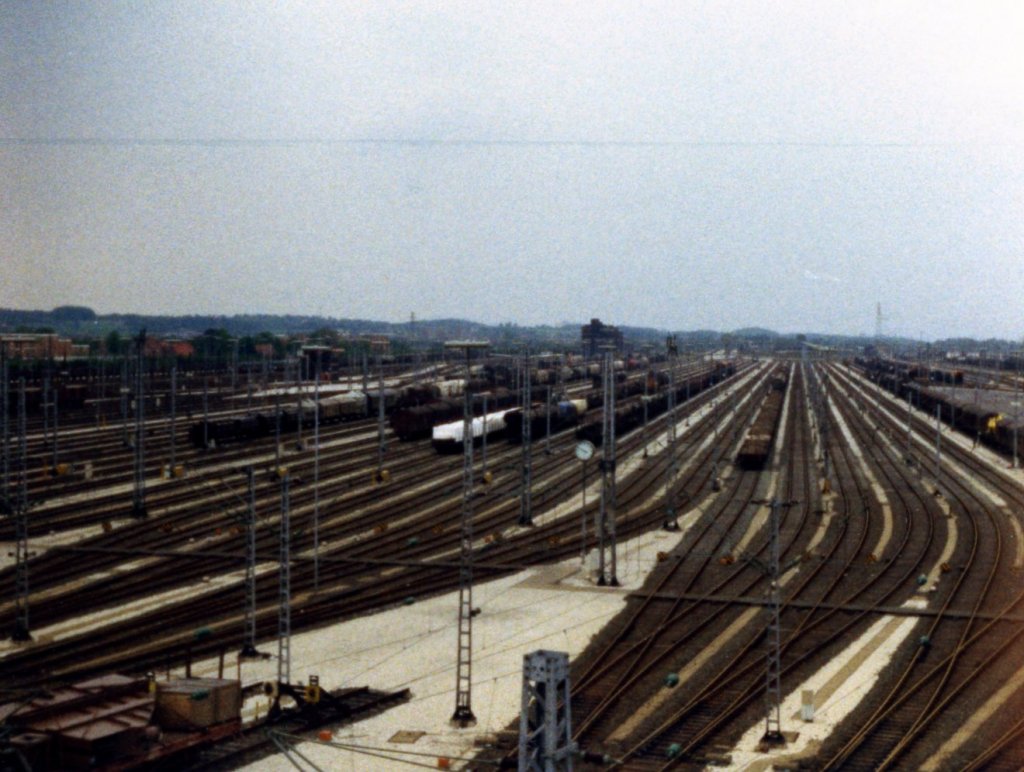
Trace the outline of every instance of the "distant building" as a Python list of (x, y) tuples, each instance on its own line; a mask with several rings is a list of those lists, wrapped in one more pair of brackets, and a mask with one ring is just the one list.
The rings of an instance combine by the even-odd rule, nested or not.
[(194, 356), (195, 350), (191, 342), (178, 339), (163, 339), (147, 336), (144, 345), (143, 356), (147, 358), (173, 357), (186, 358)]
[(603, 324), (598, 318), (592, 318), (589, 324), (581, 326), (581, 340), (585, 357), (593, 357), (601, 353), (601, 346), (614, 346), (616, 353), (623, 349), (623, 334), (616, 327)]
[(74, 344), (70, 339), (60, 337), (53, 333), (8, 333), (0, 335), (0, 346), (8, 358), (35, 359), (64, 359), (89, 356), (89, 345)]
[(362, 336), (365, 341), (369, 344), (372, 350), (377, 350), (386, 353), (390, 350), (391, 341), (388, 335), (380, 333), (374, 333)]

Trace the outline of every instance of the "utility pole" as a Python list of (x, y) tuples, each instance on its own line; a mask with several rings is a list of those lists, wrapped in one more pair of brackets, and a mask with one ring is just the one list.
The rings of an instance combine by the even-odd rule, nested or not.
[(460, 569), (456, 685), (456, 706), (450, 722), (454, 725), (463, 728), (476, 725), (476, 719), (471, 708), (472, 638), (472, 580), (472, 507), (473, 485), (473, 452), (472, 419), (470, 401), (470, 360), (472, 351), (486, 349), (489, 344), (484, 341), (446, 341), (445, 349), (461, 349), (465, 352), (466, 374), (466, 385), (464, 389), (463, 432), (463, 472), (460, 544)]
[(676, 355), (678, 351), (675, 336), (667, 336), (666, 345), (669, 376), (668, 407), (669, 424), (668, 429), (668, 462), (666, 466), (665, 493), (666, 513), (662, 528), (668, 531), (679, 531), (675, 506), (674, 485), (676, 473), (676, 405), (675, 369)]
[(319, 590), (319, 501), (320, 453), (320, 376), (322, 360), (321, 355), (321, 350), (318, 346), (317, 351), (314, 391), (314, 499), (313, 524), (313, 543), (314, 592)]
[(908, 385), (906, 394), (907, 400), (906, 425), (906, 462), (908, 465), (912, 463), (911, 433), (911, 408), (912, 393)]
[(43, 437), (44, 448), (49, 448), (50, 443), (49, 428), (49, 413), (50, 407), (51, 385), (50, 375), (48, 371), (44, 376), (43, 381), (42, 399)]
[(779, 500), (773, 499), (770, 505), (770, 554), (769, 577), (770, 582), (769, 617), (766, 639), (767, 646), (766, 667), (766, 719), (764, 740), (776, 742), (783, 740), (781, 729), (781, 643), (780, 622), (781, 600), (779, 569), (780, 556), (779, 543)]
[(246, 411), (251, 413), (252, 407), (253, 386), (252, 375), (252, 361), (247, 361), (247, 396)]
[(798, 504), (796, 500), (782, 501), (774, 498), (769, 501), (763, 500), (751, 502), (760, 505), (768, 504), (770, 508), (769, 529), (770, 533), (769, 560), (766, 572), (770, 582), (768, 603), (769, 619), (766, 631), (765, 708), (766, 712), (764, 742), (771, 744), (785, 744), (785, 739), (781, 729), (781, 626), (780, 622), (781, 608), (780, 563), (780, 521), (779, 510), (783, 507), (787, 508)]
[(128, 364), (127, 357), (122, 354), (122, 374), (120, 396), (120, 403), (122, 422), (122, 440), (125, 447), (130, 447), (128, 431), (128, 395), (130, 392), (128, 385)]
[(231, 390), (233, 395), (237, 386), (237, 379), (239, 359), (239, 340), (236, 336), (232, 342), (231, 378)]
[(10, 514), (13, 510), (10, 498), (10, 482), (9, 405), (9, 377), (5, 343), (0, 339), (0, 409), (2, 424), (2, 480), (2, 501), (0, 501), (0, 514)]
[(58, 414), (59, 393), (58, 389), (54, 388), (51, 393), (51, 404), (53, 413), (52, 420), (52, 459), (51, 466), (53, 474), (56, 476), (59, 457), (59, 412)]
[(246, 470), (248, 485), (248, 505), (246, 511), (246, 568), (245, 575), (246, 597), (246, 609), (244, 642), (240, 654), (241, 658), (253, 658), (259, 655), (255, 645), (256, 639), (256, 543), (255, 534), (256, 516), (255, 493), (255, 479), (254, 468), (250, 465)]
[(20, 479), (18, 503), (15, 509), (15, 577), (16, 590), (15, 605), (15, 621), (11, 639), (20, 643), (32, 640), (29, 621), (29, 584), (27, 515), (28, 509), (27, 486), (28, 471), (27, 452), (27, 420), (25, 380), (23, 376), (19, 381), (20, 397), (19, 413), (20, 435)]
[[(602, 477), (598, 531), (599, 561), (599, 585), (618, 586), (616, 566), (615, 517), (615, 381), (612, 354), (615, 346), (601, 346), (605, 350), (603, 359), (604, 389), (602, 433), (602, 457), (600, 465)], [(605, 562), (606, 543), (610, 549), (610, 577), (606, 577)]]
[(521, 502), (519, 525), (526, 526), (532, 526), (532, 487), (531, 483), (532, 465), (531, 431), (532, 415), (532, 397), (531, 388), (530, 357), (529, 348), (525, 346), (523, 356), (522, 407), (522, 457)]
[[(275, 388), (275, 470), (280, 468), (281, 460), (281, 387)], [(284, 383), (287, 383), (287, 377), (284, 377)]]
[(203, 448), (205, 454), (209, 449), (209, 420), (208, 397), (208, 376), (204, 374), (203, 383), (203, 397), (202, 401), (203, 409)]
[(482, 399), (482, 440), (481, 479), (485, 485), (490, 484), (490, 477), (488, 473), (487, 464), (488, 418), (488, 393), (485, 392), (480, 395)]
[(1013, 436), (1013, 469), (1019, 469), (1018, 456), (1018, 426), (1020, 418), (1020, 413), (1019, 409), (1020, 403), (1020, 373), (1019, 369), (1020, 357), (1020, 352), (1015, 358), (1014, 389), (1014, 397), (1013, 401), (1014, 411)]
[(304, 450), (304, 445), (302, 437), (303, 411), (302, 397), (303, 397), (304, 382), (302, 370), (304, 358), (300, 350), (296, 365), (296, 373), (297, 377), (296, 386), (297, 414), (297, 441), (296, 448), (299, 452)]
[(139, 519), (146, 517), (145, 490), (145, 470), (144, 443), (145, 435), (144, 412), (144, 349), (146, 337), (144, 328), (136, 339), (137, 358), (136, 369), (135, 416), (134, 478), (132, 517)]
[(552, 390), (550, 384), (546, 388), (546, 414), (545, 453), (546, 455), (550, 455), (551, 451), (550, 445), (551, 441), (551, 406)]
[(290, 588), (290, 522), (289, 499), (289, 477), (287, 473), (282, 477), (279, 567), (279, 599), (277, 680), (279, 688), (290, 683), (290, 643), (291, 621)]
[(936, 429), (935, 464), (935, 490), (934, 492), (936, 496), (940, 495), (941, 453), (941, 403), (936, 403)]
[(609, 475), (610, 495), (607, 522), (609, 529), (610, 553), (610, 586), (620, 586), (617, 577), (617, 476), (615, 407), (616, 403), (616, 384), (614, 366), (614, 346), (608, 353), (608, 363), (610, 390), (609, 433), (610, 441), (607, 447), (610, 463)]
[(176, 364), (171, 367), (170, 380), (170, 463), (169, 476), (174, 476), (176, 464), (176, 396), (177, 368)]
[(382, 352), (383, 346), (379, 344), (377, 352), (378, 386), (378, 453), (376, 478), (379, 483), (384, 483), (384, 458), (387, 447), (385, 433), (385, 402), (384, 391), (385, 387), (383, 357)]

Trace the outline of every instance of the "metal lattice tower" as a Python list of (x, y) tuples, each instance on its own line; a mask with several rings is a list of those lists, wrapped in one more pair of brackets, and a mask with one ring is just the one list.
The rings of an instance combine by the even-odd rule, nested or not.
[(122, 423), (122, 440), (125, 447), (130, 446), (128, 431), (128, 395), (130, 391), (128, 384), (128, 363), (127, 358), (122, 358), (122, 373), (120, 393), (120, 403)]
[(0, 514), (11, 514), (13, 510), (10, 492), (10, 462), (9, 395), (8, 368), (5, 347), (0, 342), (0, 420), (2, 424), (2, 474), (0, 481), (2, 488), (0, 495)]
[(169, 406), (170, 412), (170, 476), (174, 476), (176, 463), (176, 394), (177, 368), (175, 364), (171, 369), (170, 378), (170, 402)]
[(135, 402), (135, 430), (133, 501), (131, 515), (136, 518), (146, 518), (145, 489), (145, 466), (144, 445), (145, 435), (144, 412), (144, 359), (145, 331), (144, 328), (136, 339), (137, 352)]
[(59, 408), (58, 389), (53, 389), (51, 393), (52, 423), (52, 465), (53, 473), (56, 474), (59, 457)]
[(20, 437), (19, 442), (20, 468), (19, 495), (14, 514), (15, 524), (15, 621), (11, 636), (12, 640), (22, 642), (31, 640), (29, 617), (28, 521), (27, 481), (28, 477), (27, 427), (25, 379), (21, 378), (19, 382), (20, 397), (19, 410)]
[(256, 539), (255, 535), (256, 517), (255, 490), (255, 476), (253, 467), (249, 466), (246, 470), (248, 486), (248, 503), (245, 522), (246, 532), (246, 566), (245, 571), (246, 605), (244, 641), (240, 654), (241, 657), (254, 657), (258, 655), (255, 644), (256, 638)]
[(676, 400), (675, 371), (677, 348), (675, 336), (669, 336), (666, 341), (669, 376), (668, 407), (669, 424), (668, 433), (668, 451), (669, 455), (666, 471), (665, 491), (666, 511), (663, 528), (670, 531), (675, 531), (679, 529), (676, 512), (674, 484), (676, 473), (676, 442), (677, 438), (676, 421)]
[(828, 369), (822, 368), (821, 373), (820, 396), (821, 413), (820, 426), (822, 448), (823, 464), (823, 472), (824, 478), (828, 481), (830, 477), (831, 459), (829, 449), (829, 425), (830, 425), (828, 400), (829, 400), (828, 389)]
[(203, 448), (204, 452), (209, 451), (209, 421), (208, 376), (204, 375), (203, 384), (202, 406), (203, 408)]
[(617, 476), (615, 411), (616, 399), (616, 388), (613, 364), (613, 352), (609, 352), (609, 372), (611, 408), (609, 414), (609, 428), (610, 442), (608, 450), (610, 455), (610, 501), (608, 522), (609, 528), (610, 552), (610, 575), (609, 585), (614, 586), (620, 586), (617, 577)]
[(42, 410), (43, 426), (43, 442), (45, 450), (50, 448), (49, 416), (51, 391), (51, 377), (49, 371), (44, 375), (42, 393), (42, 402), (41, 406)]
[(767, 605), (769, 617), (766, 633), (765, 707), (765, 730), (763, 741), (776, 744), (786, 742), (781, 730), (781, 629), (780, 544), (779, 534), (780, 528), (779, 509), (797, 504), (795, 500), (780, 502), (776, 497), (768, 501), (755, 501), (754, 503), (770, 505), (769, 526), (770, 535), (769, 552), (769, 560), (766, 570), (770, 583)]
[(286, 474), (282, 477), (279, 568), (279, 607), (278, 630), (278, 659), (277, 680), (279, 684), (290, 684), (290, 644), (291, 622), (290, 573), (290, 522), (289, 499), (289, 476)]
[(488, 423), (487, 414), (488, 416), (488, 393), (484, 392), (480, 396), (482, 400), (482, 420), (483, 424), (482, 428), (481, 469), (481, 476), (486, 485), (488, 481), (487, 474), (487, 445)]
[(550, 445), (551, 443), (551, 419), (552, 397), (552, 390), (550, 385), (547, 385), (545, 394), (546, 416), (545, 439), (545, 454), (550, 455), (551, 451)]
[(280, 399), (282, 390), (278, 387), (275, 391), (275, 469), (280, 468), (281, 456), (281, 408)]
[[(604, 362), (604, 395), (602, 435), (602, 458), (601, 462), (602, 482), (600, 505), (599, 544), (599, 585), (618, 586), (615, 511), (616, 504), (615, 401), (615, 380), (612, 355), (615, 346), (601, 346), (605, 349)], [(606, 544), (610, 554), (609, 569), (610, 576), (606, 577), (605, 564), (605, 554)]]
[(599, 468), (601, 475), (601, 485), (598, 516), (596, 528), (598, 547), (598, 584), (602, 586), (606, 584), (606, 556), (607, 512), (609, 495), (608, 474), (608, 448), (609, 434), (608, 430), (610, 407), (610, 388), (609, 367), (610, 355), (606, 352), (601, 363), (603, 400), (602, 401), (602, 456), (599, 463)]
[(383, 360), (382, 353), (379, 349), (377, 356), (378, 378), (378, 460), (376, 474), (376, 478), (378, 482), (383, 482), (384, 460), (384, 456), (387, 448), (386, 444), (385, 425), (384, 377)]
[(302, 429), (304, 417), (303, 408), (303, 397), (304, 383), (302, 370), (303, 364), (303, 358), (301, 354), (296, 363), (296, 387), (297, 429), (297, 441), (296, 448), (300, 451), (304, 450), (302, 434)]
[(770, 510), (770, 573), (769, 622), (767, 631), (766, 684), (766, 719), (765, 740), (781, 739), (781, 653), (780, 618), (781, 596), (779, 584), (779, 502), (773, 499)]
[(472, 350), (486, 348), (487, 343), (472, 341), (452, 341), (445, 344), (446, 349), (463, 349), (465, 353), (466, 371), (466, 385), (464, 391), (462, 504), (460, 542), (460, 572), (456, 683), (456, 707), (451, 719), (452, 724), (461, 727), (473, 726), (477, 722), (471, 708), (472, 642), (472, 579), (472, 507), (473, 485), (473, 444), (469, 381), (470, 377), (470, 358)]
[(321, 356), (321, 350), (318, 346), (317, 353), (314, 392), (314, 496), (313, 523), (313, 550), (314, 592), (319, 589), (320, 568), (319, 553), (319, 494), (320, 472), (320, 374), (322, 361)]
[(526, 526), (532, 526), (532, 452), (531, 444), (532, 400), (530, 364), (530, 355), (528, 347), (523, 353), (522, 408), (522, 459), (521, 500), (519, 525)]
[(524, 655), (518, 762), (518, 772), (567, 772), (573, 769), (573, 759), (578, 747), (572, 740), (571, 717), (571, 700), (568, 653), (539, 650)]
[(598, 560), (598, 585), (606, 585), (605, 550), (607, 499), (607, 471), (605, 459), (605, 451), (607, 438), (608, 406), (609, 402), (607, 361), (605, 356), (601, 361), (602, 393), (602, 410), (601, 439), (602, 455), (598, 462), (598, 469), (600, 473), (601, 485), (599, 496), (599, 506), (596, 513), (595, 532), (597, 542)]

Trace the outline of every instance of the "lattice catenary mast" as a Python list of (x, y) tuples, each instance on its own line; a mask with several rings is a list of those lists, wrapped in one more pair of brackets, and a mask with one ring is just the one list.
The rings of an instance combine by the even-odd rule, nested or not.
[(461, 349), (465, 352), (466, 372), (466, 385), (464, 391), (462, 504), (460, 538), (460, 568), (456, 682), (456, 707), (451, 719), (452, 724), (461, 727), (473, 726), (477, 722), (471, 708), (472, 642), (472, 525), (473, 467), (473, 444), (469, 381), (471, 352), (475, 349), (484, 349), (490, 344), (480, 341), (451, 341), (445, 343), (445, 349)]

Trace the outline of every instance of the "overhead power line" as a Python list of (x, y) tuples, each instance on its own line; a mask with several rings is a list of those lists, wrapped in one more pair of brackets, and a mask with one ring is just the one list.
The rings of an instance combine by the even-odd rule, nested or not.
[(332, 146), (495, 147), (696, 148), (884, 149), (944, 149), (978, 147), (1019, 147), (1023, 142), (922, 142), (884, 141), (870, 142), (829, 140), (815, 141), (793, 140), (631, 140), (456, 138), (404, 138), (398, 137), (362, 138), (310, 137), (301, 138), (207, 137), (0, 137), (0, 147), (68, 146), (75, 147), (267, 147)]

